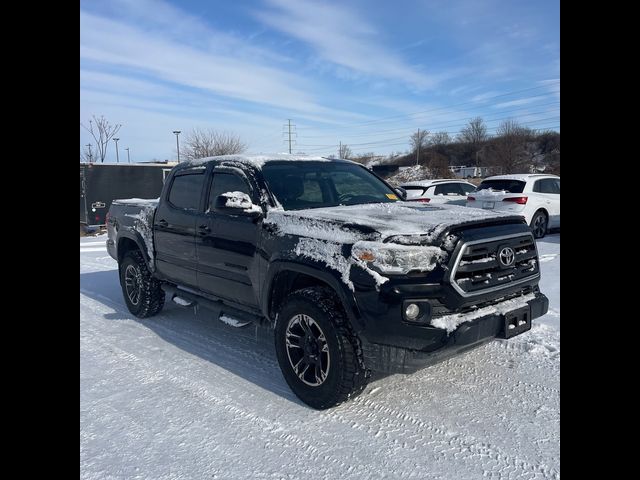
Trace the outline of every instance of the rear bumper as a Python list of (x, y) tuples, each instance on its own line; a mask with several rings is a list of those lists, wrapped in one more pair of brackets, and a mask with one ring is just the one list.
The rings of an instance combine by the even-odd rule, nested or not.
[[(496, 313), (487, 315), (464, 323), (449, 335), (442, 329), (437, 329), (442, 333), (440, 345), (430, 345), (428, 351), (369, 342), (366, 338), (361, 338), (366, 367), (377, 372), (392, 373), (413, 373), (420, 369), (472, 349), (496, 338), (505, 338), (518, 335), (530, 329), (532, 319), (537, 318), (545, 314), (548, 309), (548, 300), (546, 296), (538, 292), (533, 299), (527, 302), (528, 308), (519, 308), (500, 314)], [(526, 322), (522, 320), (517, 320), (525, 317), (519, 316), (524, 312), (528, 312)], [(507, 326), (509, 322), (514, 324), (511, 328)]]

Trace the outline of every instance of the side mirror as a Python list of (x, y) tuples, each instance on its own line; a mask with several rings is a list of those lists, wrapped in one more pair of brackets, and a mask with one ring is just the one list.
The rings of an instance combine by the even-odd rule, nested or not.
[(407, 197), (407, 192), (404, 188), (400, 187), (397, 187), (394, 189), (398, 196), (402, 201), (406, 201)]
[(262, 216), (263, 213), (262, 208), (258, 205), (253, 204), (251, 198), (246, 193), (235, 191), (233, 192), (226, 192), (220, 195), (216, 198), (214, 210), (218, 212), (233, 215), (238, 215), (247, 216), (255, 218)]

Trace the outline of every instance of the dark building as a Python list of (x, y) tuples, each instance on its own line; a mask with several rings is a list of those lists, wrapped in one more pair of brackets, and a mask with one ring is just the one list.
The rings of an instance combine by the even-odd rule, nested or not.
[(80, 163), (80, 223), (86, 225), (105, 225), (105, 217), (113, 200), (125, 198), (156, 198), (160, 196), (164, 180), (167, 174), (176, 163), (172, 162), (161, 162), (157, 163), (114, 164), (104, 163)]

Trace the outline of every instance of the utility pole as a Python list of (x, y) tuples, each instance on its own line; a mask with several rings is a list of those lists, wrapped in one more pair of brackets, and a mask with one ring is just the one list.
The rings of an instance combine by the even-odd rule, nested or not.
[(182, 131), (173, 131), (173, 132), (176, 136), (177, 158), (177, 162), (180, 163), (179, 146), (179, 135), (181, 132)]
[(119, 159), (118, 144), (119, 138), (113, 138), (114, 142), (116, 143), (116, 147), (117, 163), (119, 163)]
[(417, 136), (417, 149), (416, 166), (420, 165), (419, 164), (420, 147), (421, 143), (420, 133), (420, 129), (418, 127)]
[(88, 148), (88, 153), (89, 163), (92, 163), (92, 156), (91, 147), (91, 143), (90, 143), (86, 145)]
[(128, 163), (132, 163), (130, 161), (130, 156), (129, 152), (130, 148), (128, 147), (125, 149), (127, 152)]
[[(292, 127), (296, 128), (296, 124), (292, 125), (291, 123), (291, 119), (288, 119), (288, 123), (283, 126), (287, 129), (283, 134), (288, 136), (288, 150), (291, 155), (292, 151), (292, 136), (295, 136), (296, 134), (295, 130), (292, 130)], [(295, 142), (295, 139), (293, 139), (293, 142)]]
[(341, 158), (342, 151), (342, 147), (341, 140), (339, 143), (338, 158)]

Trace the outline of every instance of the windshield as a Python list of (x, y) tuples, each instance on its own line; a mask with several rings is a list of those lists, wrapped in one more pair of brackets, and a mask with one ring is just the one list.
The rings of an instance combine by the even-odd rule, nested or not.
[(485, 180), (477, 187), (477, 191), (485, 189), (492, 189), (498, 191), (506, 191), (510, 193), (522, 193), (524, 189), (526, 182), (517, 180), (503, 179), (501, 180)]
[(282, 163), (270, 162), (263, 166), (263, 175), (271, 191), (278, 200), (285, 210), (292, 210), (372, 203), (386, 203), (398, 201), (396, 193), (373, 174), (361, 166), (346, 163), (303, 161), (297, 162), (287, 161)]

